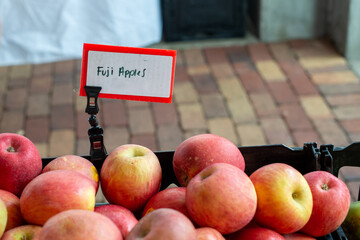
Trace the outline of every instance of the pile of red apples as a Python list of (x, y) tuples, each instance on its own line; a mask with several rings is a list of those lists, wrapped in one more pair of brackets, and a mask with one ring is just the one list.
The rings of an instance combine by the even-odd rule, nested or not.
[[(206, 239), (218, 240), (223, 239), (233, 240), (248, 239), (313, 239), (333, 232), (342, 224), (348, 212), (351, 200), (348, 188), (340, 179), (325, 171), (313, 171), (303, 175), (296, 169), (284, 163), (274, 163), (262, 166), (250, 175), (245, 174), (245, 160), (238, 147), (225, 138), (211, 134), (199, 134), (185, 140), (176, 149), (172, 161), (173, 169), (178, 182), (161, 188), (163, 172), (157, 156), (148, 148), (134, 144), (121, 145), (111, 152), (104, 161), (100, 173), (88, 159), (73, 155), (59, 156), (43, 167), (41, 157), (35, 145), (26, 137), (11, 133), (1, 133), (0, 138), (0, 240), (31, 239), (113, 240), (132, 239), (164, 240), (181, 239), (187, 240)], [(97, 204), (95, 199), (99, 186), (108, 203)]]

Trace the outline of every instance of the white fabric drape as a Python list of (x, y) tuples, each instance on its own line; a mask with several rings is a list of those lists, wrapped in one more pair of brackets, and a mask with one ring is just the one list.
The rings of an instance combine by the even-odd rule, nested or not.
[(0, 16), (2, 31), (0, 41), (0, 65), (12, 65), (32, 63), (42, 63), (77, 58), (81, 58), (83, 43), (91, 43), (138, 47), (145, 47), (150, 44), (161, 42), (162, 28), (160, 0), (76, 0), (0, 0)]

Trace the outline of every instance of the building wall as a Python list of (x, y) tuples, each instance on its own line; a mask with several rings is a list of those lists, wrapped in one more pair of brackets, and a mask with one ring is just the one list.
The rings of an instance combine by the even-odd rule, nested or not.
[(360, 61), (360, 0), (268, 0), (259, 0), (259, 14), (257, 27), (260, 40), (267, 42), (282, 41), (299, 38), (314, 38), (328, 36), (333, 40), (340, 53), (342, 53), (348, 60)]
[(360, 13), (359, 15), (360, 7), (360, 0), (351, 0), (351, 2), (349, 8), (349, 21), (347, 37), (345, 55), (348, 59), (356, 61), (360, 61)]
[(261, 40), (266, 42), (287, 40), (297, 38), (309, 38), (318, 37), (324, 35), (326, 28), (325, 29), (326, 17), (326, 5), (324, 0), (320, 0), (316, 1), (312, 0), (261, 0), (260, 2), (259, 36)]
[(327, 33), (334, 42), (341, 54), (345, 54), (346, 44), (345, 44), (347, 37), (349, 17), (348, 11), (350, 2), (350, 0), (329, 0), (328, 7), (327, 17), (328, 29)]

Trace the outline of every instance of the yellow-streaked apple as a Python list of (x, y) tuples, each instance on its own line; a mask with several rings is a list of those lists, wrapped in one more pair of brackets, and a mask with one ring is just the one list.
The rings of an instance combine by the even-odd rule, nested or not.
[(5, 232), (1, 240), (35, 240), (39, 239), (39, 236), (42, 228), (41, 226), (33, 225), (23, 225), (11, 229)]
[(230, 234), (246, 226), (252, 219), (256, 211), (257, 199), (256, 193), (253, 185), (246, 173), (237, 167), (226, 163), (215, 163), (205, 168), (194, 177), (190, 181), (186, 188), (186, 203), (187, 209), (192, 219), (201, 227), (211, 227), (223, 234)]
[(10, 192), (3, 190), (0, 189), (0, 199), (3, 200), (6, 206), (8, 215), (7, 225), (6, 226), (5, 231), (6, 231), (15, 227), (26, 224), (21, 214), (20, 207), (20, 200), (17, 196)]
[(139, 239), (156, 240), (164, 239), (179, 240), (197, 240), (197, 236), (195, 228), (191, 221), (182, 213), (173, 209), (165, 208), (161, 208), (153, 211), (141, 218), (127, 236), (125, 240), (135, 240)]
[(43, 168), (42, 173), (55, 170), (73, 170), (82, 174), (87, 177), (92, 181), (97, 193), (97, 191), (99, 186), (99, 175), (96, 168), (95, 167), (90, 161), (80, 156), (74, 155), (65, 155), (56, 158), (49, 163)]
[(95, 206), (95, 190), (92, 182), (85, 176), (77, 172), (69, 170), (57, 170), (51, 171), (39, 175), (26, 186), (20, 198), (20, 209), (23, 217), (28, 224), (42, 225), (51, 217), (60, 212), (71, 209), (81, 209), (93, 211)]
[(261, 167), (251, 174), (250, 178), (254, 185), (257, 195), (257, 209), (254, 218), (256, 222), (265, 227), (272, 229), (281, 234), (285, 234), (295, 232), (301, 229), (308, 221), (312, 212), (313, 202), (312, 194), (309, 186), (303, 175), (296, 168), (284, 163), (272, 163)]
[(150, 212), (160, 208), (169, 208), (180, 211), (182, 213), (190, 219), (192, 219), (191, 218), (187, 210), (185, 202), (186, 188), (184, 187), (175, 187), (171, 188), (168, 188), (161, 191), (152, 196), (146, 204), (141, 215), (144, 216)]
[(99, 213), (93, 211), (77, 209), (73, 209), (71, 210), (67, 210), (59, 213), (50, 218), (44, 225), (40, 234), (40, 240), (49, 240), (47, 239), (56, 240), (97, 240), (101, 239), (112, 240), (121, 240), (123, 239), (120, 231), (114, 223), (110, 219), (103, 215)]
[(0, 239), (3, 234), (4, 234), (7, 222), (7, 209), (5, 203), (0, 198)]
[(94, 211), (99, 213), (107, 217), (112, 220), (119, 229), (124, 239), (127, 235), (138, 222), (138, 220), (132, 212), (126, 208), (119, 205), (109, 204), (105, 204), (103, 205), (95, 206), (95, 207)]
[(213, 134), (199, 134), (188, 138), (179, 145), (174, 152), (173, 163), (173, 169), (177, 179), (181, 186), (187, 186), (188, 182), (197, 174), (206, 167), (215, 163), (227, 163), (235, 166), (242, 170), (245, 170), (245, 162), (243, 156), (237, 146), (229, 140), (221, 136)]
[(196, 232), (197, 234), (198, 240), (225, 240), (224, 236), (218, 231), (216, 229), (209, 227), (199, 227), (201, 228), (196, 228)]
[(162, 170), (158, 158), (149, 148), (135, 144), (125, 144), (114, 149), (106, 158), (101, 169), (100, 176), (100, 180), (101, 188), (105, 197), (109, 203), (123, 206), (134, 212), (141, 210), (152, 196), (159, 191), (162, 178)]

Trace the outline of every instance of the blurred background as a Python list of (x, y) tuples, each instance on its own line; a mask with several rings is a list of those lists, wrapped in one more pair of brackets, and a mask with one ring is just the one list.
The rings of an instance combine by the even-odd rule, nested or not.
[[(212, 133), (224, 136), (239, 146), (282, 144), (291, 147), (302, 147), (306, 141), (343, 147), (360, 140), (360, 14), (360, 0), (254, 0), (176, 0), (90, 1), (0, 0), (1, 37), (0, 42), (0, 132), (13, 132), (25, 135), (36, 144), (43, 157), (54, 157), (67, 154), (89, 155), (88, 116), (85, 112), (86, 98), (78, 96), (80, 80), (82, 49), (84, 43), (90, 43), (140, 47), (175, 49), (177, 53), (173, 99), (172, 104), (100, 99), (99, 123), (104, 130), (104, 142), (108, 152), (124, 143), (136, 143), (146, 146), (155, 151), (164, 150), (174, 150), (187, 137), (201, 133)], [(356, 168), (342, 171), (343, 177), (352, 190), (353, 198), (357, 198), (360, 175)]]

